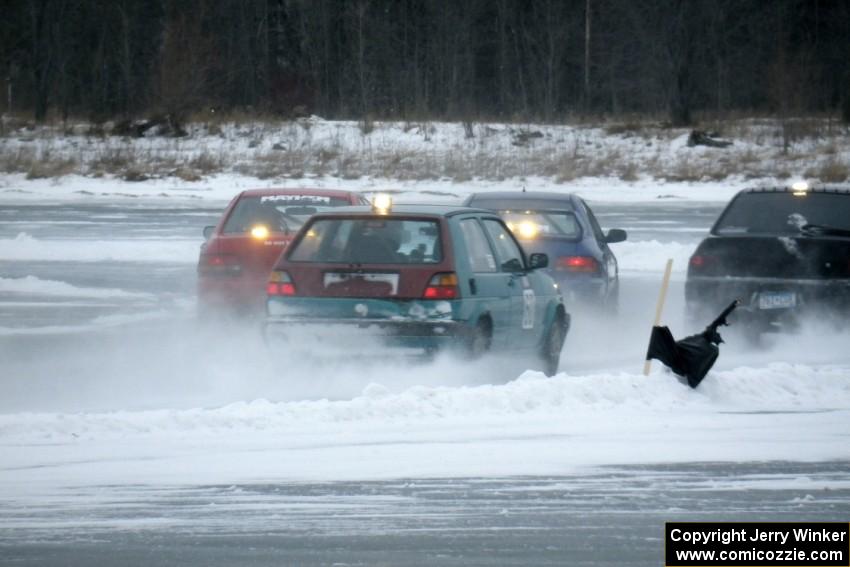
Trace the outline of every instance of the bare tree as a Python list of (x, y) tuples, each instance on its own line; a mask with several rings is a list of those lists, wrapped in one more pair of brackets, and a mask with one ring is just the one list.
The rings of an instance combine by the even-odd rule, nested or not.
[(332, 117), (409, 116), (472, 119), (485, 116), (556, 120), (574, 108), (607, 112), (667, 113), (672, 124), (689, 125), (700, 111), (781, 111), (779, 96), (796, 85), (776, 83), (790, 73), (810, 86), (794, 104), (793, 112), (839, 111), (850, 121), (850, 3), (798, 0), (388, 0), (5, 0), (0, 27), (0, 74), (14, 90), (15, 107), (32, 112), (41, 121), (56, 108), (65, 116), (77, 112), (100, 117), (162, 111), (184, 115), (209, 105), (294, 115), (307, 109)]
[(31, 61), (35, 91), (34, 104), (34, 116), (37, 121), (44, 121), (47, 115), (53, 79), (56, 52), (55, 37), (57, 14), (64, 6), (64, 0), (29, 0), (29, 5), (31, 33)]

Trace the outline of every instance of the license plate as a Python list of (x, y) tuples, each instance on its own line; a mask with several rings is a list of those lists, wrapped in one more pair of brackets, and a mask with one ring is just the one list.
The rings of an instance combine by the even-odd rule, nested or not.
[(323, 282), (326, 289), (337, 287), (387, 287), (389, 291), (388, 295), (396, 295), (398, 291), (399, 274), (395, 273), (344, 273), (329, 272), (324, 274), (324, 278)]
[(796, 295), (792, 292), (763, 292), (759, 294), (758, 306), (760, 310), (779, 309), (790, 308), (796, 306)]

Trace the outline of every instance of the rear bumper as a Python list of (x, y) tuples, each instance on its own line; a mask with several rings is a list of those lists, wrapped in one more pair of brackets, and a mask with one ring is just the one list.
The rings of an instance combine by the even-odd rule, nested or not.
[(267, 341), (293, 343), (299, 342), (307, 345), (316, 344), (333, 349), (356, 349), (360, 347), (367, 348), (375, 345), (432, 351), (448, 349), (458, 345), (460, 340), (467, 338), (473, 332), (467, 325), (456, 321), (399, 321), (376, 318), (340, 318), (336, 319), (275, 316), (268, 316), (265, 322), (264, 330)]
[(701, 318), (717, 314), (734, 299), (739, 299), (741, 304), (734, 314), (734, 319), (769, 324), (780, 324), (794, 321), (804, 314), (812, 314), (845, 317), (850, 313), (850, 279), (815, 280), (742, 277), (689, 277), (685, 286), (685, 298), (689, 316)]

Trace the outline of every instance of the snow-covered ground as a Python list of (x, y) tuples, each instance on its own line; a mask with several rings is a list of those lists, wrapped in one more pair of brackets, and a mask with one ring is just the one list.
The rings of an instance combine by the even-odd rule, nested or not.
[(613, 464), (740, 461), (818, 461), (848, 458), (850, 379), (846, 365), (801, 365), (774, 363), (755, 368), (743, 367), (714, 373), (696, 392), (659, 369), (647, 378), (634, 372), (578, 376), (562, 374), (550, 380), (531, 371), (506, 384), (450, 387), (415, 386), (395, 394), (377, 382), (368, 385), (360, 396), (340, 401), (319, 400), (294, 402), (246, 401), (215, 408), (74, 414), (14, 414), (0, 416), (0, 433), (4, 450), (0, 492), (5, 498), (75, 486), (103, 486), (132, 483), (168, 485), (399, 478), (576, 474), (591, 466)]
[(302, 187), (352, 190), (371, 195), (377, 192), (394, 193), (398, 202), (458, 202), (472, 192), (529, 190), (537, 191), (573, 192), (590, 201), (617, 202), (640, 202), (684, 199), (711, 202), (726, 202), (738, 191), (746, 187), (778, 183), (770, 178), (756, 181), (737, 179), (719, 182), (658, 182), (654, 180), (632, 181), (600, 177), (580, 179), (561, 185), (543, 177), (529, 177), (522, 180), (513, 179), (501, 181), (471, 180), (461, 183), (450, 180), (391, 180), (379, 178), (344, 179), (329, 176), (295, 179), (264, 180), (236, 174), (218, 174), (196, 181), (183, 181), (172, 178), (151, 180), (141, 183), (129, 183), (109, 178), (93, 178), (71, 175), (50, 179), (27, 179), (23, 173), (0, 176), (0, 198), (4, 202), (73, 202), (82, 203), (93, 200), (113, 199), (135, 201), (157, 200), (164, 204), (189, 201), (225, 202), (244, 189), (279, 187)]
[[(11, 411), (0, 415), (0, 502), (38, 499), (69, 488), (134, 484), (183, 485), (322, 480), (525, 475), (567, 475), (607, 464), (764, 461), (825, 461), (850, 459), (850, 360), (846, 352), (847, 336), (815, 327), (758, 352), (734, 346), (697, 391), (689, 388), (656, 363), (649, 378), (640, 374), (640, 353), (646, 337), (624, 323), (627, 334), (606, 347), (606, 333), (618, 333), (617, 324), (590, 337), (569, 339), (561, 374), (551, 379), (530, 371), (491, 382), (484, 368), (444, 360), (422, 367), (364, 365), (342, 369), (331, 383), (349, 382), (328, 396), (297, 395), (317, 374), (308, 362), (237, 359), (201, 369), (208, 374), (183, 376), (190, 388), (208, 381), (250, 381), (252, 373), (262, 373), (270, 395), (259, 386), (249, 398), (239, 394), (213, 405), (176, 404), (154, 409), (127, 409), (121, 402), (97, 411)], [(573, 191), (599, 206), (640, 207), (719, 205), (745, 186), (775, 181), (659, 182), (648, 178), (582, 177), (564, 184), (536, 175), (504, 180), (403, 179), (318, 177), (262, 180), (228, 171), (191, 182), (169, 177), (134, 183), (75, 175), (30, 180), (22, 173), (0, 175), (0, 205), (20, 207), (53, 204), (75, 211), (106, 203), (120, 211), (140, 207), (220, 209), (241, 189), (274, 186), (334, 187), (371, 193), (392, 189), (400, 202), (459, 202), (470, 192), (513, 189)], [(71, 264), (129, 263), (190, 268), (196, 261), (201, 232), (77, 237), (66, 231), (51, 235), (38, 220), (10, 221), (0, 241), (0, 304), (8, 308), (53, 301), (70, 308), (90, 302), (136, 302), (143, 317), (96, 316), (90, 325), (4, 327), (0, 347), (9, 356), (27, 340), (33, 369), (53, 352), (54, 335), (61, 332), (79, 341), (92, 374), (101, 377), (103, 361), (121, 357), (114, 347), (124, 327), (150, 323), (150, 317), (184, 322), (192, 307), (191, 292), (163, 304), (157, 292), (114, 284), (74, 284), (57, 277), (7, 271), (13, 266), (39, 266), (58, 259)], [(615, 246), (626, 285), (645, 285), (652, 295), (666, 259), (672, 256), (679, 282), (699, 234), (680, 227), (645, 240), (633, 239)], [(156, 376), (170, 360), (157, 350), (149, 352), (150, 388), (173, 386), (173, 376)], [(26, 364), (0, 372), (4, 388), (28, 380)], [(652, 309), (653, 297), (641, 305), (624, 305), (623, 320)], [(380, 132), (369, 142), (383, 148), (399, 138), (381, 139)], [(206, 356), (196, 343), (191, 356)], [(55, 226), (79, 221), (59, 218)], [(500, 151), (517, 152), (507, 143)], [(572, 367), (572, 356), (584, 363)], [(116, 390), (127, 384), (116, 378)], [(145, 382), (132, 386), (144, 392)]]

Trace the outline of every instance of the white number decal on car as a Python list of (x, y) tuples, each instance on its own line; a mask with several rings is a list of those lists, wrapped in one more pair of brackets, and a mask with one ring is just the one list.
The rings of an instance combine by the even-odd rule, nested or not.
[(533, 329), (534, 325), (536, 296), (533, 289), (525, 289), (523, 292), (523, 306), (522, 329)]

